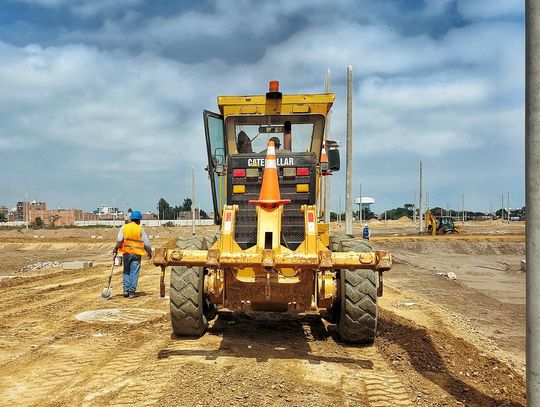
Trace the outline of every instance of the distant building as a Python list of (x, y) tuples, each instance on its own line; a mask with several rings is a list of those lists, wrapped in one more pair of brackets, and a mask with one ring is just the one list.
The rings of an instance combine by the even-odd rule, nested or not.
[(153, 220), (157, 219), (157, 215), (149, 211), (142, 214), (143, 218), (143, 220)]
[(103, 215), (110, 215), (117, 214), (119, 213), (118, 208), (112, 207), (107, 206), (106, 204), (102, 204), (101, 207), (97, 208), (94, 212), (95, 213), (98, 215), (102, 216)]
[(16, 221), (27, 221), (31, 219), (29, 215), (29, 210), (32, 209), (46, 210), (46, 202), (39, 202), (35, 200), (29, 202), (25, 201), (21, 201), (17, 202), (16, 209)]
[(97, 215), (90, 213), (86, 213), (82, 210), (78, 209), (55, 209), (49, 210), (45, 209), (29, 208), (28, 218), (31, 223), (37, 224), (40, 219), (43, 226), (56, 226), (54, 227), (70, 226), (74, 225), (76, 221), (86, 221), (97, 220)]
[[(176, 213), (176, 219), (183, 220), (190, 220), (193, 218), (192, 211), (180, 211)], [(195, 208), (195, 219), (200, 219), (200, 212), (199, 208)]]
[(6, 206), (0, 205), (0, 218), (4, 220), (4, 221), (8, 221), (9, 217), (9, 210)]

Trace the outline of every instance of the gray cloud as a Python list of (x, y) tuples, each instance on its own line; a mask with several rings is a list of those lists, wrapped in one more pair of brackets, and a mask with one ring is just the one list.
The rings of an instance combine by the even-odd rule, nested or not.
[(92, 17), (101, 14), (113, 12), (141, 4), (143, 0), (94, 0), (90, 1), (84, 0), (10, 0), (12, 1), (41, 7), (54, 9), (67, 8), (74, 14), (81, 17)]
[(458, 0), (458, 10), (465, 18), (473, 20), (484, 19), (491, 19), (501, 17), (519, 17), (523, 15), (523, 10), (524, 8), (523, 1), (519, 0), (506, 0), (502, 1), (482, 0)]
[[(415, 34), (404, 34), (401, 26), (381, 17), (388, 5), (373, 6), (373, 2), (341, 2), (331, 7), (325, 2), (243, 2), (235, 7), (219, 0), (210, 8), (150, 16), (138, 12), (139, 2), (127, 2), (124, 12), (111, 13), (112, 2), (98, 1), (92, 10), (76, 11), (78, 6), (91, 3), (36, 0), (43, 7), (67, 9), (82, 16), (102, 15), (102, 22), (97, 26), (64, 31), (50, 43), (41, 45), (38, 34), (32, 43), (22, 46), (0, 41), (0, 75), (3, 79), (0, 101), (0, 168), (11, 184), (0, 192), (0, 201), (13, 201), (28, 189), (70, 203), (74, 206), (96, 206), (102, 201), (112, 201), (112, 197), (150, 209), (161, 195), (178, 203), (190, 193), (190, 170), (195, 164), (202, 207), (210, 210), (201, 110), (216, 110), (216, 95), (264, 93), (269, 79), (280, 79), (283, 92), (320, 92), (326, 68), (333, 68), (333, 83), (337, 98), (332, 117), (332, 135), (343, 141), (345, 133), (344, 75), (347, 64), (354, 66), (355, 185), (361, 181), (381, 205), (394, 206), (410, 200), (416, 184), (417, 160), (423, 157), (437, 180), (426, 186), (433, 191), (432, 202), (439, 198), (442, 203), (469, 187), (471, 206), (483, 207), (502, 188), (523, 199), (522, 175), (523, 117), (523, 23), (497, 20), (497, 16), (519, 15), (519, 8), (496, 7), (487, 21), (478, 21), (483, 14), (481, 1), (469, 6), (448, 1), (429, 1), (414, 16), (428, 22), (456, 8), (472, 23), (461, 24), (435, 36), (428, 30)], [(500, 183), (488, 191), (483, 185), (500, 172), (521, 174), (518, 180), (496, 176)], [(336, 209), (344, 173), (334, 176), (333, 204)], [(32, 174), (37, 170), (43, 176), (39, 183)], [(32, 171), (21, 163), (33, 160)], [(124, 174), (126, 167), (134, 177), (127, 180)]]

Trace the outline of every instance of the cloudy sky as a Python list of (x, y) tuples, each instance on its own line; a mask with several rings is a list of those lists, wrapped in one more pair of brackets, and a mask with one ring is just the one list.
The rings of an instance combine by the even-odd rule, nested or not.
[[(510, 192), (510, 206), (524, 206), (524, 12), (522, 0), (297, 0), (293, 1), (39, 0), (0, 0), (0, 205), (13, 206), (27, 194), (55, 206), (93, 209), (103, 203), (146, 210), (154, 209), (160, 196), (175, 205), (191, 194), (191, 167), (197, 171), (197, 192), (202, 209), (211, 210), (209, 184), (204, 169), (206, 161), (201, 110), (216, 110), (216, 95), (265, 93), (269, 79), (279, 79), (283, 93), (323, 92), (326, 69), (332, 69), (332, 90), (337, 94), (331, 122), (333, 138), (345, 141), (345, 66), (353, 65), (354, 196), (362, 183), (363, 193), (375, 197), (377, 212), (411, 202), (418, 187), (418, 160), (424, 160), (425, 190), (429, 192), (431, 205), (456, 208), (464, 192), (467, 209), (487, 211), (491, 205), (500, 208), (501, 194)], [(333, 176), (333, 207), (337, 209), (339, 195), (344, 196), (344, 171)]]

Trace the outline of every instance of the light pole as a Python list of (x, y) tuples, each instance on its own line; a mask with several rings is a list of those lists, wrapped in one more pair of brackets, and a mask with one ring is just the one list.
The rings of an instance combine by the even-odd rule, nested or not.
[(352, 65), (347, 67), (347, 121), (346, 144), (346, 176), (345, 211), (346, 209), (345, 219), (346, 223), (345, 228), (345, 233), (352, 236), (352, 157)]
[(540, 3), (536, 0), (526, 0), (526, 123), (525, 146), (526, 180), (526, 209), (527, 213), (526, 228), (526, 265), (527, 269), (526, 290), (526, 318), (527, 322), (526, 353), (527, 399), (528, 406), (540, 406), (540, 251), (537, 247), (540, 243), (540, 181), (538, 175), (540, 171), (540, 102), (539, 98), (540, 90)]

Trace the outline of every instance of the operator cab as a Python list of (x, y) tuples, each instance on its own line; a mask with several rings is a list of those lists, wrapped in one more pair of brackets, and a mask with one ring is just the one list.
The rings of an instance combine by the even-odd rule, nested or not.
[[(281, 244), (293, 250), (304, 240), (304, 219), (300, 207), (305, 204), (312, 205), (316, 203), (318, 187), (318, 168), (323, 142), (325, 119), (334, 99), (334, 94), (308, 95), (282, 95), (279, 91), (279, 86), (271, 82), (270, 91), (264, 96), (218, 96), (218, 104), (222, 114), (204, 112), (209, 164), (208, 169), (211, 182), (216, 224), (220, 224), (223, 205), (238, 205), (240, 209), (237, 216), (235, 239), (243, 250), (255, 245), (257, 240), (257, 221), (255, 205), (249, 204), (248, 200), (257, 200), (260, 192), (268, 142), (271, 138), (276, 146), (276, 161), (282, 199), (291, 199), (291, 204), (285, 205), (283, 214)], [(335, 145), (329, 156), (333, 159), (329, 169), (339, 170), (339, 154)]]

